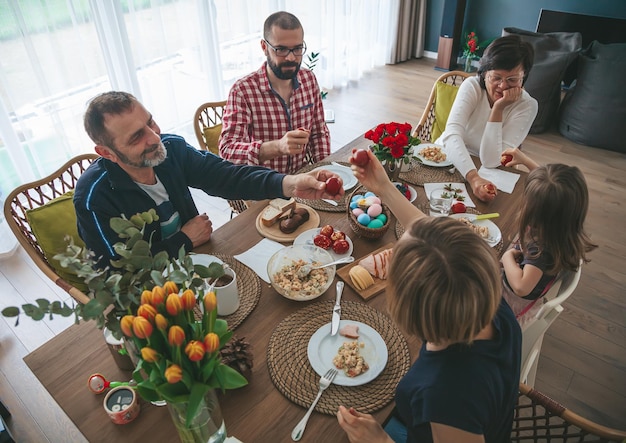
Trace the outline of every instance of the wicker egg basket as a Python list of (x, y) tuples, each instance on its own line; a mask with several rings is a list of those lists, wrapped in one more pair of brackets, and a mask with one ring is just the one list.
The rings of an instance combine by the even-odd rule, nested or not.
[(362, 186), (357, 186), (349, 196), (347, 210), (349, 222), (352, 229), (358, 236), (366, 238), (375, 239), (382, 237), (388, 230), (391, 224), (391, 213), (388, 207), (383, 202), (382, 205), (383, 211), (382, 213), (386, 215), (387, 219), (386, 223), (381, 228), (373, 229), (360, 224), (350, 208), (349, 202), (351, 202), (354, 195), (363, 194), (368, 190)]

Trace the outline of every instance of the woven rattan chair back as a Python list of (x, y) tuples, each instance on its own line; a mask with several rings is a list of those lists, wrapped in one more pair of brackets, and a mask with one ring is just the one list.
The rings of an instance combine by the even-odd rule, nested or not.
[(42, 206), (48, 202), (74, 189), (79, 177), (99, 155), (93, 154), (82, 154), (71, 159), (56, 171), (45, 178), (19, 186), (7, 196), (4, 206), (4, 214), (9, 227), (15, 235), (19, 243), (35, 263), (43, 272), (48, 277), (80, 303), (87, 303), (90, 299), (87, 295), (60, 277), (47, 260), (29, 224), (26, 214), (28, 210)]
[(576, 442), (626, 442), (626, 430), (613, 429), (598, 424), (571, 411), (551, 398), (520, 382), (520, 392), (515, 410), (513, 427), (511, 435), (511, 442), (557, 442), (561, 443)]
[[(209, 151), (216, 155), (219, 155), (219, 150), (217, 145), (207, 141), (205, 134), (205, 129), (221, 124), (226, 102), (225, 100), (217, 102), (208, 102), (201, 105), (196, 111), (194, 117), (194, 128), (200, 149)], [(231, 219), (234, 214), (238, 214), (247, 209), (247, 205), (244, 200), (227, 200), (231, 209)]]
[(451, 71), (441, 75), (433, 86), (429, 99), (419, 122), (414, 131), (414, 135), (424, 142), (430, 142), (432, 133), (433, 126), (435, 122), (435, 104), (437, 99), (436, 86), (438, 82), (458, 87), (468, 77), (475, 75), (461, 71)]

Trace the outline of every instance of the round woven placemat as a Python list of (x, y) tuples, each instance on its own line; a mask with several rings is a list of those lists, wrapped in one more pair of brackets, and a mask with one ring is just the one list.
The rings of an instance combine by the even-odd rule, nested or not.
[[(396, 221), (395, 229), (395, 233), (397, 240), (404, 234), (405, 230), (404, 226), (398, 221)], [(503, 247), (503, 239), (501, 238), (499, 242), (493, 247), (495, 249), (498, 256), (502, 255)], [(421, 204), (417, 207), (424, 213), (428, 214), (429, 208), (428, 204)], [(475, 214), (477, 215), (482, 213), (475, 209), (476, 208), (467, 207), (466, 212), (471, 214)]]
[[(256, 273), (246, 266), (237, 260), (232, 256), (220, 254), (211, 254), (229, 265), (235, 272), (237, 276), (237, 287), (239, 292), (240, 306), (233, 314), (218, 317), (227, 321), (229, 329), (233, 330), (239, 326), (251, 313), (258, 303), (261, 293), (261, 285), (260, 280)], [(195, 317), (201, 317), (202, 313), (198, 307), (194, 311)]]
[[(341, 200), (337, 201), (337, 206), (333, 205), (322, 200), (310, 200), (297, 197), (294, 197), (296, 201), (307, 205), (317, 210), (329, 212), (341, 212), (346, 210), (347, 208), (348, 197), (349, 193), (346, 193)], [(323, 161), (314, 164), (305, 166), (298, 171), (298, 173), (302, 173), (309, 172), (323, 166), (329, 165), (332, 163)], [(344, 166), (350, 167), (350, 164), (346, 162), (335, 162)]]
[[(267, 360), (270, 377), (278, 390), (290, 400), (299, 405), (308, 408), (318, 392), (320, 376), (315, 373), (308, 360), (307, 349), (310, 338), (320, 327), (330, 322), (334, 301), (317, 302), (300, 310), (283, 320), (275, 329), (268, 345)], [(321, 413), (335, 415), (339, 405), (353, 406), (361, 412), (369, 413), (379, 410), (393, 400), (397, 384), (410, 367), (410, 355), (406, 340), (392, 321), (379, 311), (363, 303), (348, 301), (342, 301), (342, 320), (358, 321), (369, 325), (379, 333), (385, 342), (388, 349), (388, 360), (387, 365), (380, 375), (369, 383), (359, 386), (340, 386), (333, 384), (325, 391), (314, 410)]]
[(427, 166), (416, 160), (411, 160), (409, 172), (400, 172), (400, 180), (416, 185), (421, 186), (425, 183), (442, 183), (447, 182), (451, 183), (458, 182), (464, 182), (463, 176), (455, 169), (455, 173), (450, 173), (449, 170), (453, 167), (435, 167)]

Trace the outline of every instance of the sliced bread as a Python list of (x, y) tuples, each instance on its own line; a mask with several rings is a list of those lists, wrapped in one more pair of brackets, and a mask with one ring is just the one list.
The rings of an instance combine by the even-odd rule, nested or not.
[(288, 200), (280, 198), (277, 198), (270, 201), (269, 205), (277, 209), (282, 213), (287, 211), (296, 209), (296, 202), (294, 198), (291, 198)]
[(267, 206), (261, 214), (261, 221), (263, 225), (268, 227), (274, 225), (278, 221), (284, 211), (282, 211), (272, 206)]

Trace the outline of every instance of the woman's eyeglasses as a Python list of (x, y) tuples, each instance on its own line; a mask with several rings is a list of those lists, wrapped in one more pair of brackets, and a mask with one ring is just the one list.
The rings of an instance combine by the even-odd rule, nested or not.
[(275, 47), (270, 43), (266, 40), (264, 40), (269, 47), (274, 51), (277, 56), (282, 57), (286, 57), (290, 54), (288, 53), (292, 53), (296, 56), (302, 56), (306, 51), (306, 44), (304, 41), (302, 45), (293, 48), (279, 47)]
[(486, 77), (490, 84), (494, 86), (499, 85), (504, 81), (508, 86), (513, 87), (517, 86), (521, 84), (524, 77), (523, 76), (516, 76), (508, 77), (504, 78), (498, 75), (488, 74)]

